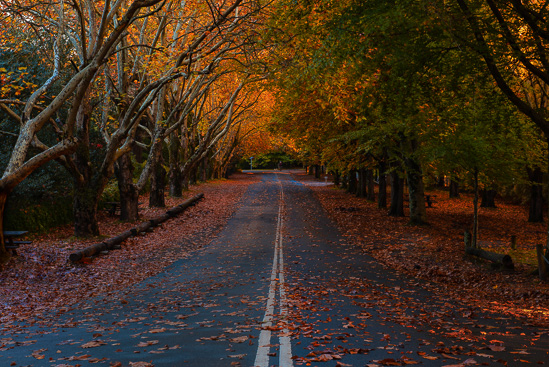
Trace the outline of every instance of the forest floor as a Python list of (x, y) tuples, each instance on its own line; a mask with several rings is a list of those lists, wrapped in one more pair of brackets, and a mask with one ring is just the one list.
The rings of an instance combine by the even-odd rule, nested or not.
[[(501, 312), (523, 320), (527, 324), (549, 327), (549, 283), (543, 283), (532, 273), (537, 269), (536, 244), (546, 242), (546, 223), (529, 223), (527, 208), (497, 200), (495, 208), (479, 208), (479, 244), (483, 249), (510, 255), (514, 261), (515, 269), (511, 271), (497, 269), (484, 260), (464, 255), (464, 231), (472, 228), (473, 214), (473, 196), (468, 194), (461, 194), (459, 198), (450, 198), (447, 191), (427, 190), (428, 194), (436, 195), (435, 202), (427, 211), (429, 226), (409, 226), (407, 218), (387, 217), (387, 209), (378, 209), (377, 204), (355, 196), (311, 176), (303, 173), (293, 175), (313, 190), (332, 219), (351, 243), (361, 247), (370, 255), (385, 265), (418, 280), (437, 294), (442, 294), (466, 304), (486, 310)], [(511, 234), (517, 237), (516, 250), (511, 250)]]
[[(428, 209), (429, 226), (414, 227), (407, 225), (407, 218), (388, 218), (385, 210), (377, 208), (377, 204), (358, 198), (299, 171), (293, 171), (293, 177), (313, 190), (332, 219), (351, 243), (361, 247), (369, 254), (385, 265), (415, 278), (427, 287), (475, 307), (507, 313), (523, 319), (528, 324), (549, 327), (549, 284), (541, 282), (530, 274), (536, 266), (532, 259), (536, 243), (545, 243), (545, 224), (527, 223), (527, 212), (523, 207), (497, 202), (498, 208), (480, 210), (480, 243), (482, 247), (510, 254), (515, 262), (515, 270), (511, 272), (494, 269), (482, 261), (464, 256), (463, 231), (470, 226), (472, 219), (472, 199), (466, 195), (450, 200), (446, 191), (432, 192), (437, 195), (434, 207)], [(156, 274), (172, 262), (192, 255), (193, 251), (209, 243), (221, 229), (235, 210), (248, 185), (259, 180), (259, 175), (241, 173), (233, 175), (229, 180), (219, 180), (194, 186), (180, 199), (167, 198), (167, 206), (171, 207), (200, 192), (206, 195), (202, 201), (179, 216), (164, 223), (152, 232), (126, 240), (121, 249), (78, 264), (73, 264), (67, 259), (72, 252), (134, 227), (137, 223), (124, 223), (102, 211), (99, 218), (102, 236), (85, 240), (73, 238), (71, 226), (61, 227), (47, 234), (32, 236), (33, 244), (20, 247), (17, 256), (0, 266), (0, 331), (15, 327), (18, 321), (34, 322), (39, 320), (41, 314), (50, 310), (62, 309), (99, 294), (115, 292)], [(165, 212), (166, 208), (147, 208), (148, 198), (143, 196), (140, 214), (143, 221)], [(511, 234), (517, 236), (517, 250), (509, 251)], [(174, 247), (175, 242), (183, 245)]]

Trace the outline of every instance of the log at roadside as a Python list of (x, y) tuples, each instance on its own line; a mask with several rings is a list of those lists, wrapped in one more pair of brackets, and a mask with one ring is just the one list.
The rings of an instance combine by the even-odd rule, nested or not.
[(114, 237), (108, 239), (100, 243), (94, 244), (69, 255), (69, 260), (72, 262), (77, 262), (86, 257), (90, 257), (98, 254), (103, 251), (108, 251), (114, 249), (129, 237), (136, 236), (140, 233), (145, 232), (169, 219), (174, 217), (181, 213), (186, 209), (191, 206), (204, 197), (204, 193), (200, 193), (183, 202), (183, 203), (172, 208), (165, 213), (157, 217), (142, 223), (137, 226)]
[(485, 250), (477, 248), (472, 247), (468, 246), (465, 251), (467, 254), (476, 256), (490, 261), (494, 263), (502, 266), (507, 269), (514, 269), (514, 265), (511, 256), (492, 252)]

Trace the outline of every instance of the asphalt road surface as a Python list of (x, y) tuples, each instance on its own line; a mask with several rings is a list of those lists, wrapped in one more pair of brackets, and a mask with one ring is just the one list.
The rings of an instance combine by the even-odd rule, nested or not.
[(0, 335), (0, 366), (82, 366), (95, 365), (118, 366), (368, 366), (422, 365), (427, 366), (504, 366), (549, 365), (549, 331), (520, 324), (508, 317), (482, 312), (425, 291), (417, 280), (403, 278), (377, 264), (374, 260), (348, 245), (324, 213), (311, 191), (284, 172), (263, 173), (261, 182), (250, 185), (241, 206), (215, 240), (185, 259), (175, 262), (161, 273), (121, 293), (99, 296), (66, 313), (48, 315), (41, 324), (26, 325), (23, 321), (13, 334)]

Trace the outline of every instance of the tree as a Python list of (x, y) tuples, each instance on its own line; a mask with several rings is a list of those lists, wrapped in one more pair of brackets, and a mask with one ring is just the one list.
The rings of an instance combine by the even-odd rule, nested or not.
[[(18, 114), (10, 108), (12, 116), (19, 116), (21, 128), (9, 162), (0, 180), (0, 218), (3, 218), (5, 202), (8, 195), (21, 181), (37, 168), (54, 159), (60, 159), (76, 150), (82, 143), (82, 133), (85, 125), (81, 120), (86, 117), (86, 98), (89, 92), (89, 86), (96, 77), (97, 73), (114, 51), (122, 35), (143, 10), (159, 4), (160, 0), (133, 1), (126, 9), (121, 8), (122, 2), (118, 2), (111, 7), (110, 1), (99, 4), (89, 1), (85, 2), (86, 8), (80, 9), (75, 3), (73, 8), (66, 8), (64, 2), (42, 2), (38, 4), (21, 2), (17, 3), (6, 1), (0, 2), (0, 7), (3, 13), (12, 15), (11, 19), (4, 17), (2, 26), (18, 26), (26, 29), (33, 28), (37, 30), (37, 40), (43, 35), (54, 41), (51, 47), (51, 77), (34, 91), (26, 101), (23, 108)], [(64, 55), (68, 55), (72, 50), (77, 50), (81, 58), (80, 66), (74, 68), (71, 76), (62, 81), (59, 92), (48, 102), (44, 103), (42, 109), (35, 113), (36, 108), (41, 102), (41, 98), (59, 78), (61, 69), (67, 66), (62, 64)], [(52, 124), (58, 133), (59, 141), (50, 147), (38, 140), (37, 134), (47, 124)], [(67, 102), (69, 109), (62, 128), (52, 118)], [(33, 156), (27, 157), (31, 146), (37, 147), (41, 151)], [(5, 258), (7, 254), (2, 244), (0, 250), (0, 257)], [(82, 21), (81, 14), (89, 14), (89, 22)], [(68, 66), (73, 67), (67, 56)], [(96, 18), (96, 14), (101, 14), (101, 19)], [(82, 11), (79, 15), (75, 10)]]

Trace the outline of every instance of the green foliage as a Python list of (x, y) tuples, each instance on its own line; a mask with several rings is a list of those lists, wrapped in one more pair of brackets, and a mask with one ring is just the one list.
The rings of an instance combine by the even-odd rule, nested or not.
[(19, 197), (10, 196), (6, 204), (4, 220), (4, 228), (8, 230), (27, 230), (34, 233), (40, 233), (45, 232), (52, 228), (72, 222), (72, 197), (68, 195), (66, 196), (50, 197), (39, 201), (39, 205), (35, 200)]
[[(271, 152), (267, 153), (261, 154), (253, 158), (253, 169), (274, 169), (278, 168), (278, 163), (281, 162), (283, 168), (290, 168), (299, 166), (300, 164), (299, 160), (293, 158), (284, 152)], [(238, 168), (243, 169), (250, 169), (250, 162), (249, 158), (242, 158), (238, 164)]]
[(120, 193), (118, 187), (117, 181), (115, 180), (110, 180), (108, 184), (106, 186), (102, 193), (100, 201), (103, 202), (115, 202), (120, 201)]

